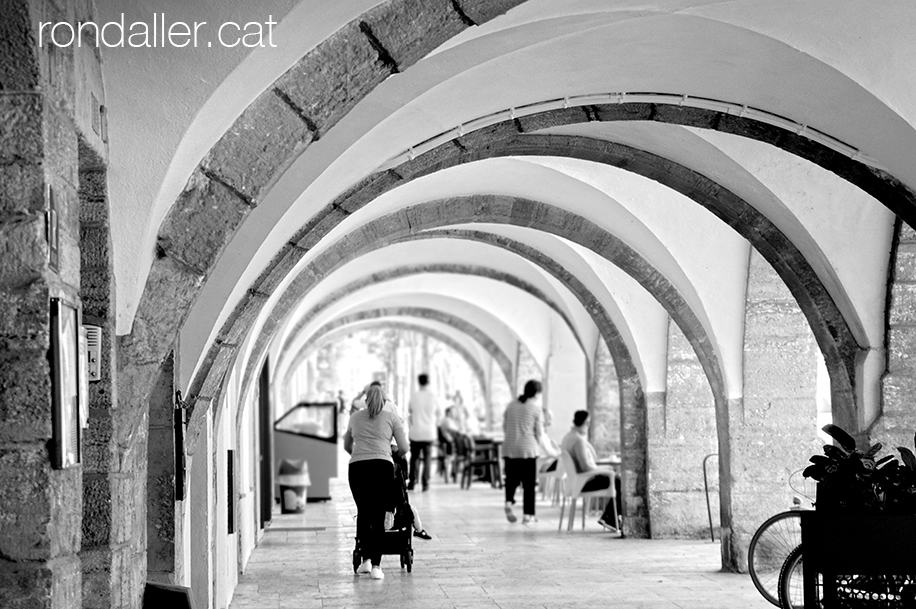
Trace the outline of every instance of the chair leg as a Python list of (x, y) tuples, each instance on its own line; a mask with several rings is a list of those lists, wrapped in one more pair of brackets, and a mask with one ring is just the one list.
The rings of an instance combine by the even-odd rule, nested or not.
[(618, 533), (622, 538), (623, 533), (621, 524), (617, 509), (616, 500), (616, 496), (609, 499), (613, 503), (613, 508), (614, 526), (618, 528)]
[(571, 502), (568, 520), (567, 531), (571, 531), (573, 529), (573, 525), (575, 517), (576, 508), (577, 500), (574, 496), (571, 500)]
[(583, 498), (582, 509), (582, 515), (581, 519), (582, 523), (582, 530), (586, 529), (585, 528), (586, 518), (586, 512), (588, 511), (591, 501), (592, 497)]
[(558, 527), (558, 531), (562, 531), (562, 528), (564, 516), (566, 502), (566, 498), (564, 494), (561, 501), (561, 508)]

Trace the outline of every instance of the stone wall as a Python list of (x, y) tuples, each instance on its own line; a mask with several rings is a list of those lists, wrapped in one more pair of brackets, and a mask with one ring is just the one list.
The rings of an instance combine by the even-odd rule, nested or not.
[(727, 425), (730, 475), (730, 504), (732, 529), (723, 533), (723, 563), (745, 571), (747, 546), (756, 528), (768, 517), (791, 506), (794, 493), (788, 484), (790, 473), (805, 466), (809, 457), (821, 449), (817, 434), (817, 413), (816, 396), (817, 362), (815, 339), (805, 317), (783, 281), (757, 251), (751, 249), (745, 319), (744, 362), (744, 400), (730, 400)]
[(892, 277), (888, 315), (887, 356), (887, 370), (882, 382), (882, 414), (869, 433), (873, 441), (879, 441), (886, 447), (904, 446), (913, 450), (914, 434), (916, 430), (916, 409), (913, 405), (913, 397), (916, 393), (916, 322), (916, 230), (898, 221), (896, 229), (897, 243), (891, 259)]
[(590, 441), (595, 447), (598, 454), (619, 454), (621, 446), (620, 439), (620, 401), (619, 384), (609, 349), (604, 340), (599, 340), (595, 352), (589, 397), (590, 426), (589, 431)]
[[(704, 490), (703, 463), (705, 456), (717, 452), (716, 420), (713, 395), (696, 354), (682, 332), (673, 322), (669, 322), (667, 368), (667, 393), (661, 394), (653, 393), (648, 405), (649, 505), (653, 538), (702, 538), (708, 536), (707, 498)], [(717, 525), (719, 515), (717, 461), (712, 460), (710, 470), (711, 486), (709, 497)]]
[[(33, 26), (40, 15), (62, 18), (68, 16), (52, 4), (11, 0), (4, 3), (0, 23), (0, 157), (0, 305), (4, 313), (0, 319), (0, 459), (0, 517), (0, 607), (69, 609), (81, 604), (81, 577), (79, 551), (81, 542), (82, 466), (54, 470), (49, 449), (53, 437), (51, 372), (48, 357), (50, 342), (49, 298), (58, 297), (79, 305), (79, 221), (77, 136), (72, 114), (74, 106), (73, 57), (66, 49), (51, 54), (37, 48)], [(49, 267), (49, 243), (46, 230), (51, 197), (56, 203), (59, 243), (57, 268)]]

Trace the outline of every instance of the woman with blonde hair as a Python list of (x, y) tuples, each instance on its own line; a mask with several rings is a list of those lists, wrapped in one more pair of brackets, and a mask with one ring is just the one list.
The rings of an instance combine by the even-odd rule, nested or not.
[(394, 410), (385, 408), (385, 396), (380, 386), (372, 385), (366, 391), (366, 408), (355, 412), (351, 415), (348, 428), (344, 436), (344, 448), (351, 455), (348, 474), (350, 489), (357, 507), (357, 537), (363, 561), (357, 573), (370, 573), (371, 579), (382, 579), (384, 575), (380, 567), (381, 555), (381, 545), (385, 528), (385, 515), (389, 503), (391, 486), (394, 476), (394, 465), (391, 448), (392, 439), (396, 440), (399, 456), (406, 455), (409, 446), (402, 422)]

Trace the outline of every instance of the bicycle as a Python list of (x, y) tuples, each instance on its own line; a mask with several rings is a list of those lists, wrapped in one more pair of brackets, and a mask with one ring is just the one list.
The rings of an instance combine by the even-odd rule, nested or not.
[(797, 548), (800, 555), (801, 538), (800, 512), (807, 508), (802, 508), (800, 495), (813, 505), (813, 498), (806, 488), (797, 487), (797, 477), (804, 470), (800, 469), (789, 475), (789, 487), (798, 494), (793, 498), (793, 508), (777, 514), (769, 518), (755, 531), (748, 548), (748, 570), (755, 587), (766, 600), (777, 607), (782, 607), (779, 595), (780, 587), (780, 577), (787, 560)]

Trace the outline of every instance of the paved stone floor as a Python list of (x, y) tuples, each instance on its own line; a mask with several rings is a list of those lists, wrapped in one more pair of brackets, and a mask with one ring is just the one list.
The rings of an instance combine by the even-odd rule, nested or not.
[(513, 609), (560, 609), (610, 607), (645, 609), (679, 608), (713, 609), (722, 608), (765, 609), (771, 606), (758, 595), (748, 576), (719, 572), (719, 546), (708, 541), (640, 540), (616, 538), (601, 530), (591, 515), (583, 532), (579, 517), (573, 533), (557, 532), (559, 509), (546, 500), (538, 503), (539, 522), (534, 527), (508, 523), (503, 515), (501, 492), (479, 482), (464, 492), (455, 485), (434, 484), (428, 493), (411, 492), (411, 500), (434, 539), (427, 541), (414, 538), (415, 562), (412, 574), (400, 569), (398, 556), (383, 556), (382, 565), (386, 577), (381, 582), (353, 574), (351, 559), (355, 529), (355, 508), (344, 480), (332, 480), (332, 502), (308, 504), (304, 515), (276, 515), (240, 580), (230, 609), (301, 609), (367, 607), (407, 609), (484, 608)]

